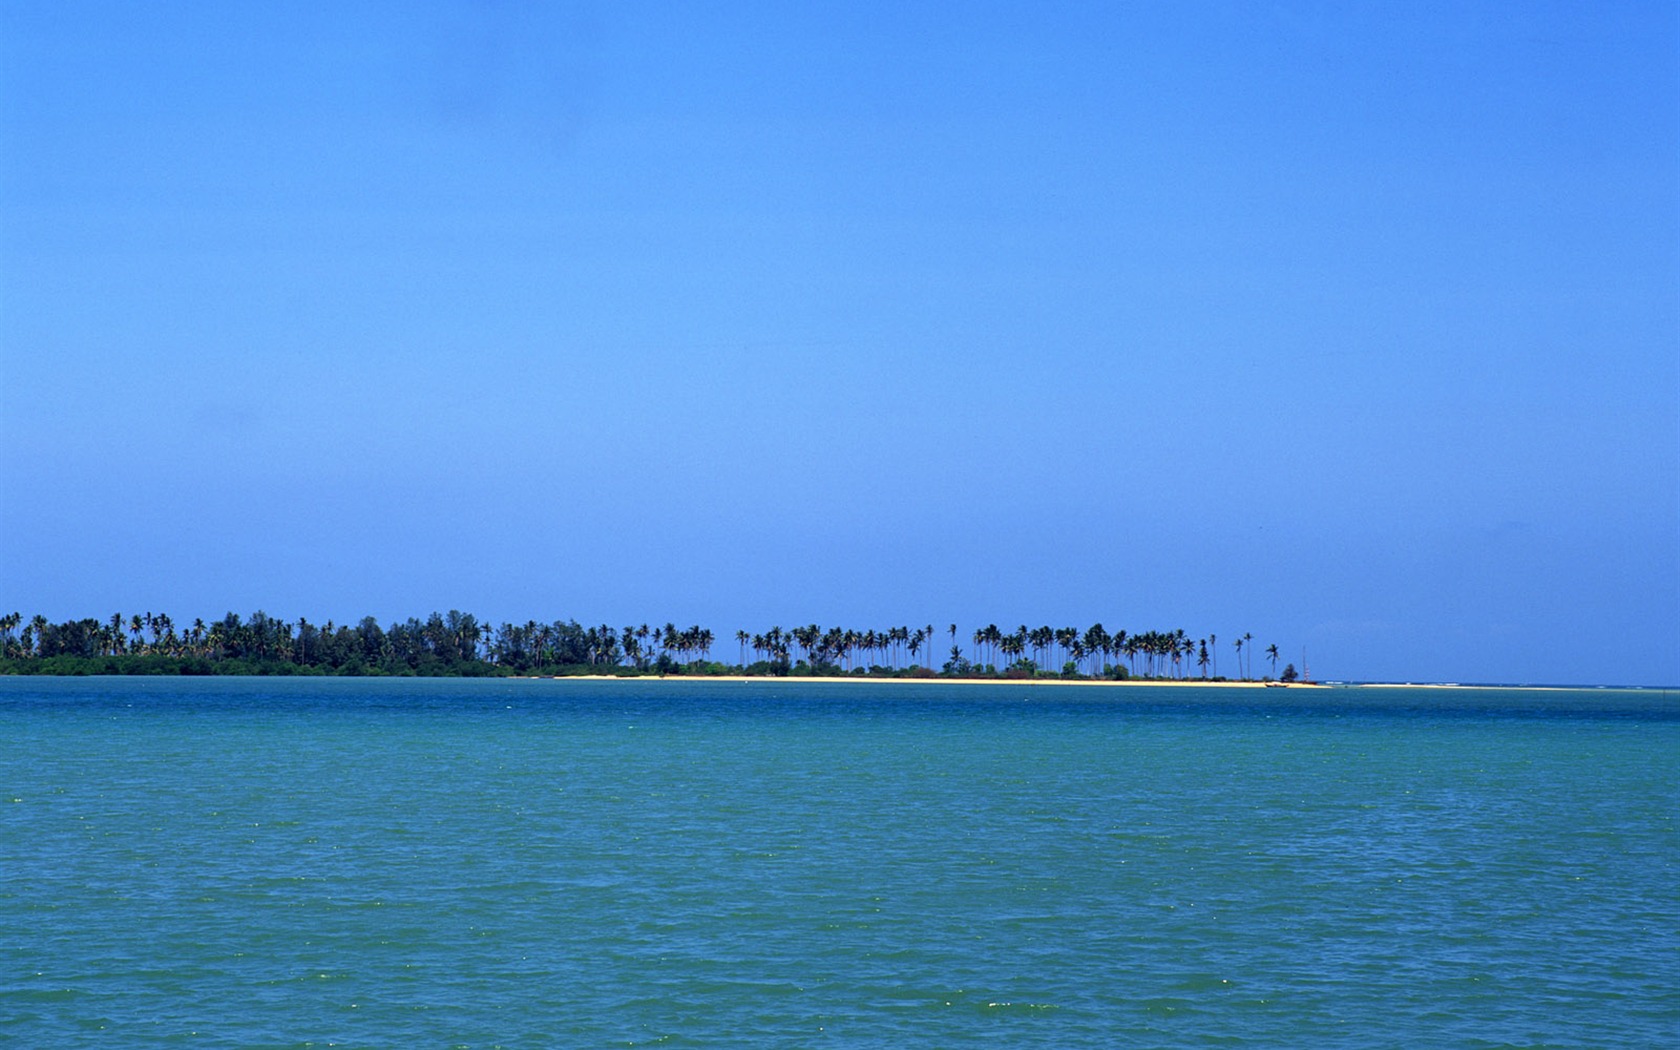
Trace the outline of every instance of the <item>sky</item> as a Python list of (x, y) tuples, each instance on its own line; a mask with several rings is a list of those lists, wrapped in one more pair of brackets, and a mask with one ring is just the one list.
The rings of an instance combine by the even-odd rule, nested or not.
[(0, 0), (0, 606), (57, 620), (149, 611), (391, 621), (457, 607), (489, 620), (701, 624), (726, 637), (775, 625), (1088, 625), (1217, 635), (1223, 672), (1239, 633), (1328, 679), (1680, 685), (1680, 5), (1669, 3), (637, 3), (108, 3)]

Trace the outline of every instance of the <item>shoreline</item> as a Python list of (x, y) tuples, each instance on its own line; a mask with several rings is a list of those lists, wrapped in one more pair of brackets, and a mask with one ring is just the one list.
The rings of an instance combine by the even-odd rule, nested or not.
[(147, 673), (102, 668), (91, 671), (38, 670), (22, 671), (0, 665), (0, 681), (34, 678), (314, 678), (355, 680), (392, 679), (538, 681), (721, 683), (749, 686), (753, 683), (813, 684), (842, 683), (880, 686), (897, 684), (947, 686), (1103, 687), (1219, 690), (1290, 689), (1357, 691), (1427, 690), (1432, 692), (1485, 691), (1559, 693), (1575, 692), (1680, 694), (1680, 686), (1606, 684), (1584, 685), (1438, 682), (1276, 681), (1214, 681), (1195, 679), (1114, 679), (902, 677), (864, 676), (651, 674), (637, 675), (599, 674), (476, 674), (462, 675), (275, 673), (264, 671), (247, 671), (219, 674)]
[(1333, 690), (1382, 690), (1485, 691), (1490, 690), (1540, 692), (1670, 692), (1675, 687), (1608, 685), (1591, 686), (1390, 682), (1291, 682), (1168, 680), (1130, 679), (1122, 680), (1014, 679), (992, 678), (901, 678), (850, 676), (645, 675), (641, 676), (601, 675), (572, 675), (564, 676), (508, 676), (508, 680), (531, 681), (605, 681), (686, 683), (709, 682), (736, 684), (813, 684), (991, 686), (1159, 688)]
[(1188, 687), (1254, 689), (1266, 688), (1317, 689), (1332, 688), (1324, 683), (1269, 683), (1254, 681), (1216, 681), (1125, 679), (1039, 679), (911, 677), (903, 678), (856, 676), (682, 675), (567, 675), (563, 676), (509, 676), (515, 679), (529, 681), (614, 681), (645, 682), (652, 681), (685, 683), (704, 682), (735, 683), (802, 683), (821, 684), (840, 683), (864, 685), (898, 684), (976, 686), (1084, 687)]

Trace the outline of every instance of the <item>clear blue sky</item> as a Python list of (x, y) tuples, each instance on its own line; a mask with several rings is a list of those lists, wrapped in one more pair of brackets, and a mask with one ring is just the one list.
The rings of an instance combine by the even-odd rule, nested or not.
[(1680, 684), (1680, 10), (1675, 3), (514, 4), (510, 3), (0, 3), (0, 605), (57, 619), (149, 611), (394, 619), (457, 607), (490, 619), (700, 623), (724, 634), (776, 624), (1090, 624), (1220, 635), (1222, 671), (1240, 632), (1332, 678)]

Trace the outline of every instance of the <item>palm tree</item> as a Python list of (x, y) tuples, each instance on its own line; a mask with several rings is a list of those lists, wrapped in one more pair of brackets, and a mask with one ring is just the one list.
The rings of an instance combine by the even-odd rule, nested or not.
[[(1094, 657), (1093, 663), (1100, 663), (1101, 657), (1106, 654), (1109, 641), (1108, 635), (1102, 624), (1099, 622), (1088, 628), (1083, 637), (1083, 646), (1085, 653)], [(1101, 669), (1099, 665), (1093, 669), (1095, 673), (1100, 673)]]
[(1054, 642), (1056, 632), (1046, 624), (1028, 632), (1024, 624), (1020, 633), (1028, 639), (1036, 658), (1035, 662), (1047, 667), (1051, 659), (1051, 648)]
[(1270, 645), (1265, 651), (1270, 660), (1272, 665), (1273, 677), (1276, 678), (1276, 663), (1279, 657), (1279, 650), (1275, 643)]
[[(1061, 649), (1061, 657), (1060, 664), (1064, 664), (1070, 660), (1074, 661), (1077, 669), (1077, 658), (1074, 651), (1079, 648), (1082, 633), (1077, 627), (1063, 627), (1055, 632), (1056, 643)], [(1059, 666), (1053, 669), (1060, 670)]]
[(1242, 666), (1242, 652), (1244, 641), (1243, 637), (1238, 637), (1235, 641), (1235, 647), (1239, 664), (1238, 668), (1239, 680), (1244, 678)]
[(15, 611), (0, 617), (0, 654), (9, 657), (14, 655), (12, 632), (22, 623), (21, 613)]
[(1247, 647), (1249, 652), (1248, 670), (1245, 676), (1247, 678), (1252, 679), (1252, 655), (1253, 651), (1252, 640), (1252, 634), (1245, 632), (1244, 641), (1249, 643)]
[(999, 639), (998, 648), (1006, 658), (1015, 658), (1010, 661), (1011, 665), (1023, 655), (1027, 644), (1028, 634), (1024, 627), (1015, 633), (1003, 636)]
[(809, 666), (815, 666), (814, 649), (817, 640), (821, 634), (820, 628), (815, 623), (803, 626), (792, 628), (789, 632), (794, 641), (803, 651), (803, 658)]

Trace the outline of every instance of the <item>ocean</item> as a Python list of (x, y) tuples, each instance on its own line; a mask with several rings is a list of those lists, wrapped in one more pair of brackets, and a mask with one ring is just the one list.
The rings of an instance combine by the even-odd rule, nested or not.
[(1655, 692), (1379, 689), (1265, 690), (633, 681), (18, 678), (0, 680), (0, 1044), (22, 1047), (1269, 1047), (1660, 1047), (1680, 1044), (1680, 694)]

